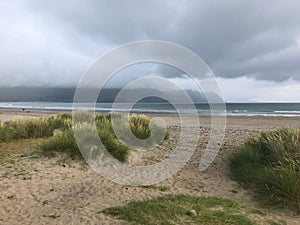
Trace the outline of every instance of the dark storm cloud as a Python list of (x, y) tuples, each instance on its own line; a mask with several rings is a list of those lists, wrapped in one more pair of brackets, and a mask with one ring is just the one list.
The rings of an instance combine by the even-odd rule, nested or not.
[(124, 1), (117, 0), (109, 1), (111, 0), (67, 1), (62, 2), (58, 0), (50, 1), (46, 1), (32, 0), (29, 6), (32, 11), (42, 13), (50, 18), (55, 19), (61, 22), (63, 26), (68, 26), (74, 28), (80, 33), (94, 39), (96, 41), (102, 40), (112, 44), (120, 44), (136, 40), (152, 37), (157, 39), (170, 36), (175, 28), (177, 30), (177, 24), (184, 13), (182, 6), (183, 1), (144, 1), (134, 0)]
[(218, 76), (225, 77), (251, 76), (257, 79), (262, 79), (279, 81), (292, 77), (300, 80), (300, 66), (295, 56), (300, 54), (300, 49), (295, 39), (299, 37), (299, 24), (300, 18), (299, 13), (300, 7), (299, 2), (293, 1), (272, 1), (271, 5), (269, 1), (251, 1), (247, 2), (241, 1), (224, 1), (218, 4), (205, 4), (201, 1), (197, 1), (191, 9), (186, 17), (181, 20), (182, 33), (185, 33), (181, 41), (205, 59), (208, 64)]
[[(75, 84), (84, 70), (99, 56), (112, 47), (128, 42), (146, 39), (156, 39), (176, 42), (191, 49), (203, 58), (213, 70), (217, 76), (230, 78), (246, 76), (261, 80), (283, 81), (289, 78), (300, 80), (300, 22), (300, 4), (298, 0), (283, 1), (279, 0), (267, 1), (256, 0), (247, 2), (238, 0), (222, 1), (197, 0), (191, 1), (172, 0), (166, 1), (108, 1), (91, 0), (87, 1), (46, 1), (33, 0), (29, 1), (17, 1), (13, 3), (2, 3), (1, 35), (1, 60), (0, 76), (5, 84), (11, 82), (13, 76), (16, 83), (24, 84), (29, 78), (36, 79), (38, 83), (47, 84), (53, 79), (53, 85), (57, 82), (68, 84)], [(169, 74), (164, 70), (165, 76), (172, 78), (183, 74), (169, 70)], [(14, 63), (17, 57), (18, 64)]]

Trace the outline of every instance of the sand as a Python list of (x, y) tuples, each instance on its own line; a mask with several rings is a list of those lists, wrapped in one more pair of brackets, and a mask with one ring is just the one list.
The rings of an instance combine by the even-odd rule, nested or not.
[[(226, 160), (235, 148), (247, 138), (265, 130), (271, 130), (281, 127), (300, 127), (300, 118), (276, 117), (229, 117), (227, 126), (226, 135), (221, 150), (213, 164), (205, 172), (199, 172), (198, 165), (206, 140), (210, 120), (206, 118), (200, 118), (202, 135), (200, 144), (192, 158), (182, 170), (172, 177), (158, 184), (170, 187), (168, 192), (131, 186), (125, 186), (114, 183), (100, 176), (89, 168), (85, 163), (77, 161), (65, 161), (58, 157), (54, 158), (48, 158), (34, 157), (28, 153), (32, 152), (38, 145), (40, 140), (30, 141), (26, 140), (15, 143), (0, 144), (0, 152), (10, 155), (0, 161), (0, 203), (0, 224), (125, 224), (127, 223), (98, 212), (108, 207), (123, 205), (132, 200), (142, 200), (165, 194), (191, 194), (199, 196), (217, 196), (230, 198), (237, 201), (246, 206), (247, 210), (258, 209), (267, 211), (266, 215), (251, 214), (250, 216), (263, 224), (267, 224), (267, 220), (285, 221), (289, 224), (299, 224), (300, 218), (291, 212), (283, 210), (266, 210), (256, 203), (248, 192), (244, 190), (235, 182), (229, 179)], [(180, 129), (178, 121), (175, 117), (163, 116), (168, 125), (170, 133), (170, 139), (150, 154), (134, 153), (130, 160), (130, 164), (141, 165), (152, 164), (164, 158), (172, 149), (176, 145)], [(16, 116), (23, 117), (42, 116), (38, 113), (0, 112), (0, 120), (8, 120)], [(196, 131), (196, 127), (191, 126), (191, 135)]]
[(11, 111), (13, 110), (0, 110), (0, 121), (6, 121), (14, 119), (27, 118), (35, 118), (37, 117), (46, 116), (54, 114), (53, 112), (42, 112), (38, 111), (32, 112), (27, 110), (25, 111), (17, 110)]

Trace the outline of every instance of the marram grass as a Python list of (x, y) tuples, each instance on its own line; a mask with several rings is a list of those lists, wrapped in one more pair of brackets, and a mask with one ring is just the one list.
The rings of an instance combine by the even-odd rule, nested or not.
[[(47, 155), (52, 155), (56, 152), (65, 153), (73, 158), (82, 157), (74, 137), (74, 133), (72, 127), (72, 115), (69, 113), (63, 113), (54, 116), (28, 119), (20, 119), (4, 122), (0, 122), (0, 142), (7, 142), (20, 139), (43, 138), (51, 137), (40, 145), (41, 152)], [(96, 144), (91, 142), (90, 134), (92, 133), (89, 126), (84, 125), (95, 123), (98, 135), (109, 153), (120, 161), (125, 162), (128, 160), (129, 152), (129, 148), (118, 140), (112, 125), (112, 117), (116, 120), (117, 126), (121, 131), (124, 130), (124, 141), (127, 138), (128, 130), (132, 131), (134, 136), (139, 139), (145, 139), (149, 138), (151, 134), (166, 137), (168, 136), (164, 129), (151, 123), (150, 117), (143, 115), (138, 115), (134, 114), (127, 117), (120, 114), (113, 113), (105, 114), (107, 115), (96, 114), (92, 117), (86, 112), (82, 111), (74, 115), (83, 122), (78, 125), (83, 126), (87, 126), (80, 130), (81, 134), (80, 135), (89, 146), (84, 146), (85, 148), (94, 146)], [(150, 145), (160, 144), (161, 140), (153, 138), (143, 144)], [(62, 133), (52, 138), (53, 132), (57, 129), (62, 130)], [(86, 154), (90, 154), (89, 149), (83, 153)], [(98, 149), (99, 155), (102, 151)]]
[(16, 119), (11, 121), (1, 122), (0, 120), (0, 142), (6, 142), (21, 139), (40, 138), (49, 137), (53, 135), (54, 130), (59, 128), (66, 129), (68, 125), (64, 123), (66, 120), (71, 118), (66, 114), (60, 114), (53, 116), (46, 118), (46, 117), (26, 119)]
[(262, 202), (273, 207), (287, 207), (300, 212), (300, 130), (283, 128), (275, 131), (261, 133), (259, 137), (249, 139), (230, 157), (230, 168), (233, 178), (246, 187), (250, 188), (258, 199)]
[[(73, 158), (84, 156), (85, 158), (89, 158), (98, 154), (103, 154), (104, 150), (98, 143), (98, 137), (100, 137), (102, 143), (107, 151), (115, 158), (122, 162), (127, 162), (131, 150), (117, 138), (112, 125), (112, 116), (116, 120), (117, 126), (122, 130), (126, 125), (131, 130), (134, 136), (140, 139), (149, 137), (151, 134), (151, 129), (160, 132), (160, 134), (164, 134), (164, 129), (157, 126), (151, 127), (150, 118), (144, 115), (136, 115), (134, 114), (127, 117), (114, 113), (110, 113), (106, 115), (95, 114), (92, 122), (90, 116), (85, 112), (80, 112), (76, 115), (78, 120), (82, 122), (77, 124), (72, 130), (71, 127), (71, 119), (65, 116), (64, 120), (61, 124), (65, 130), (62, 134), (51, 138), (42, 143), (40, 147), (41, 152), (47, 155), (51, 155), (57, 152), (65, 153)], [(75, 139), (73, 129), (78, 129), (76, 133), (84, 144), (81, 147), (82, 152), (80, 152)], [(92, 137), (93, 122), (94, 120), (97, 130), (97, 137)], [(157, 145), (161, 143), (153, 143)]]

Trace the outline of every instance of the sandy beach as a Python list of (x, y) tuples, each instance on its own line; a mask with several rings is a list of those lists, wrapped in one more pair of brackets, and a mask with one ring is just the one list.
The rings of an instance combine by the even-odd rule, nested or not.
[[(38, 146), (41, 140), (22, 140), (11, 143), (0, 143), (0, 224), (109, 224), (125, 224), (127, 223), (98, 212), (108, 207), (123, 205), (132, 200), (140, 200), (167, 194), (190, 194), (198, 196), (214, 196), (230, 198), (246, 206), (247, 210), (261, 209), (266, 211), (265, 215), (254, 214), (249, 215), (261, 224), (267, 224), (268, 220), (277, 221), (280, 225), (284, 221), (288, 224), (299, 224), (300, 217), (287, 210), (271, 210), (264, 208), (254, 201), (250, 194), (228, 177), (227, 159), (236, 147), (249, 137), (256, 135), (261, 131), (272, 130), (282, 127), (300, 127), (300, 119), (296, 117), (228, 117), (227, 122), (227, 127), (224, 141), (218, 156), (210, 167), (205, 172), (199, 172), (198, 166), (208, 135), (210, 122), (209, 118), (200, 118), (201, 130), (202, 135), (197, 149), (191, 160), (187, 163), (185, 167), (174, 176), (156, 185), (168, 186), (170, 190), (166, 192), (134, 186), (125, 186), (114, 183), (102, 177), (90, 169), (86, 163), (76, 160), (64, 160), (58, 157), (53, 158), (37, 157), (31, 154)], [(179, 119), (172, 116), (161, 116), (169, 126), (170, 138), (152, 152), (148, 154), (137, 154), (133, 153), (129, 162), (134, 165), (143, 165), (152, 164), (163, 159), (176, 145), (180, 129)], [(0, 111), (0, 120), (5, 121), (15, 118), (46, 116), (50, 113), (31, 112), (20, 112)], [(191, 135), (199, 128), (190, 126)]]

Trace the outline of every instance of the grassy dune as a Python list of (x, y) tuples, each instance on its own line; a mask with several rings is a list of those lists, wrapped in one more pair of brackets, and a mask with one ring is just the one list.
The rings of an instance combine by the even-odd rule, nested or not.
[[(249, 189), (260, 202), (271, 208), (275, 207), (291, 209), (300, 212), (300, 129), (281, 129), (276, 131), (264, 132), (258, 136), (249, 139), (235, 151), (228, 161), (232, 178), (237, 181), (244, 187)], [(203, 197), (188, 195), (177, 195), (173, 193), (169, 186), (161, 186), (152, 185), (148, 186), (140, 186), (141, 189), (148, 189), (152, 191), (169, 192), (173, 194), (140, 201), (133, 201), (121, 206), (110, 207), (98, 212), (122, 219), (132, 224), (257, 224), (253, 219), (253, 213), (261, 215), (259, 209), (256, 213), (229, 199), (213, 197)], [(0, 151), (0, 162), (9, 162), (11, 167), (20, 160), (15, 156), (25, 156), (35, 148), (44, 155), (49, 156), (60, 154), (64, 154), (72, 158), (82, 158), (75, 139), (72, 127), (72, 119), (71, 114), (64, 113), (49, 117), (32, 119), (21, 119), (5, 122), (0, 122)], [(126, 117), (119, 114), (95, 114), (94, 119), (98, 134), (107, 150), (119, 161), (127, 162), (131, 149), (117, 138), (112, 125), (112, 118), (116, 119), (120, 131), (129, 129), (133, 132), (134, 136), (142, 140), (146, 140), (145, 145), (160, 144), (160, 139), (148, 139), (154, 132), (167, 138), (168, 134), (161, 127), (153, 125), (149, 117), (144, 115), (133, 115)], [(88, 139), (90, 126), (86, 122), (78, 125), (87, 127), (82, 132)], [(126, 142), (128, 137), (126, 131), (121, 138)], [(271, 220), (268, 224), (277, 224)], [(56, 131), (59, 131), (57, 135), (53, 136)], [(84, 112), (79, 116), (85, 116)]]
[[(0, 142), (8, 142), (21, 139), (30, 139), (51, 137), (40, 144), (40, 152), (46, 155), (52, 155), (55, 153), (64, 153), (72, 158), (81, 157), (81, 154), (77, 145), (72, 127), (72, 114), (65, 113), (45, 118), (29, 119), (20, 119), (4, 122), (0, 122)], [(138, 115), (134, 114), (127, 117), (115, 113), (103, 115), (95, 113), (94, 118), (98, 134), (102, 142), (106, 148), (114, 157), (123, 162), (126, 162), (130, 153), (130, 149), (119, 141), (114, 131), (112, 124), (112, 118), (113, 116), (120, 130), (124, 129), (122, 140), (130, 139), (126, 136), (128, 133), (125, 128), (130, 129), (135, 137), (146, 140), (145, 145), (151, 145), (160, 144), (158, 139), (154, 138), (148, 138), (153, 134), (159, 136), (164, 135), (167, 139), (167, 134), (164, 129), (151, 123), (150, 117), (143, 115)], [(89, 137), (90, 133), (90, 127), (84, 123), (81, 125), (87, 127), (81, 131), (83, 136)], [(75, 116), (77, 116), (89, 118), (85, 112), (81, 112)], [(59, 134), (53, 137), (54, 130), (60, 130)]]
[(281, 129), (276, 131), (262, 133), (259, 137), (252, 138), (242, 145), (235, 154), (234, 153), (230, 160), (230, 167), (233, 178), (241, 183), (245, 187), (250, 188), (259, 201), (273, 207), (287, 207), (300, 212), (300, 129)]

